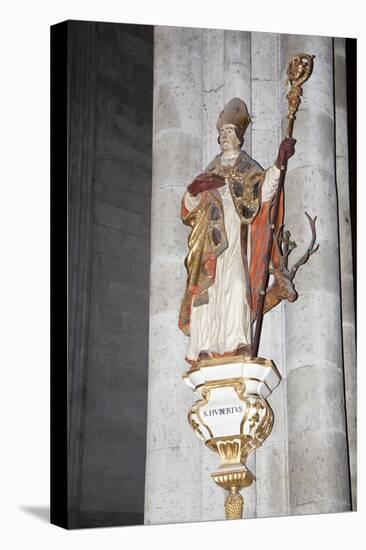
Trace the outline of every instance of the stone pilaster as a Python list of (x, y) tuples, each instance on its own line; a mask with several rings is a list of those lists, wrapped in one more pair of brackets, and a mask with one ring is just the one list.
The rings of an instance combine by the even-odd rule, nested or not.
[[(345, 511), (350, 509), (350, 498), (348, 476), (347, 434), (345, 425), (342, 348), (337, 195), (335, 180), (333, 71), (333, 45), (332, 38), (292, 35), (281, 35), (281, 81), (285, 80), (288, 60), (296, 53), (304, 52), (316, 55), (313, 75), (304, 86), (304, 93), (293, 136), (297, 139), (296, 154), (290, 161), (286, 179), (286, 223), (298, 245), (297, 250), (293, 252), (290, 263), (297, 259), (304, 251), (311, 237), (309, 224), (303, 212), (307, 210), (311, 216), (317, 215), (317, 238), (321, 248), (298, 273), (295, 282), (300, 298), (293, 304), (285, 304), (285, 323), (287, 382), (287, 402), (289, 461), (289, 514)], [(286, 129), (287, 101), (282, 102), (282, 134)]]
[[(273, 360), (284, 379), (268, 399), (273, 410), (275, 419), (273, 431), (262, 447), (256, 451), (256, 469), (257, 479), (255, 483), (256, 495), (256, 517), (284, 515), (288, 513), (287, 500), (287, 428), (286, 405), (286, 370), (283, 334), (284, 319), (283, 304), (280, 305), (266, 314), (264, 320), (259, 355)], [(252, 59), (251, 70), (252, 106), (252, 155), (265, 169), (273, 165), (281, 138), (279, 96), (285, 94), (284, 82), (279, 82), (279, 34), (252, 32), (251, 37), (251, 53)]]
[[(252, 111), (252, 98), (251, 75), (251, 33), (243, 31), (224, 31), (224, 105), (233, 97), (240, 97), (247, 105), (250, 114)], [(245, 135), (243, 148), (251, 155), (251, 139), (252, 127), (250, 126)]]
[[(228, 101), (234, 97), (239, 97), (245, 101), (251, 114), (251, 33), (239, 31), (203, 29), (204, 53), (204, 72), (203, 91), (204, 125), (202, 137), (202, 148), (204, 152), (204, 165), (205, 167), (220, 150), (217, 141), (217, 131), (216, 126), (218, 115)], [(219, 461), (218, 455), (211, 452), (207, 449), (203, 449), (202, 460), (202, 519), (209, 520), (223, 519), (222, 498), (222, 489), (214, 484), (210, 475), (217, 468)], [(244, 505), (244, 517), (255, 517), (256, 489), (255, 484), (243, 491)], [(252, 125), (250, 125), (245, 135), (244, 149), (251, 155), (251, 139)], [(256, 452), (252, 452), (249, 457), (247, 465), (255, 475), (255, 458)]]
[[(150, 320), (150, 357), (145, 522), (150, 523), (222, 519), (222, 491), (213, 484), (210, 475), (219, 460), (195, 438), (185, 417), (193, 398), (184, 388), (180, 376), (183, 371), (187, 340), (177, 329), (177, 317), (186, 275), (183, 264), (186, 251), (187, 230), (179, 221), (180, 200), (187, 184), (201, 171), (218, 151), (216, 127), (217, 114), (231, 97), (238, 96), (246, 101), (253, 120), (243, 146), (265, 169), (272, 164), (287, 124), (287, 102), (285, 98), (286, 67), (291, 56), (302, 51), (316, 55), (314, 74), (304, 86), (304, 94), (295, 125), (296, 155), (290, 161), (286, 179), (286, 225), (299, 246), (290, 256), (290, 264), (298, 259), (310, 242), (311, 232), (304, 210), (317, 217), (317, 239), (321, 248), (298, 273), (294, 282), (300, 295), (297, 302), (280, 306), (265, 317), (260, 355), (274, 360), (284, 379), (269, 400), (275, 414), (274, 431), (247, 464), (258, 480), (244, 492), (244, 517), (341, 511), (350, 509), (342, 347), (343, 327), (349, 438), (352, 453), (352, 436), (350, 431), (355, 415), (351, 405), (354, 389), (354, 359), (345, 357), (355, 349), (346, 343), (354, 334), (349, 300), (344, 301), (342, 325), (340, 279), (344, 298), (352, 263), (347, 257), (347, 225), (338, 229), (337, 179), (340, 214), (346, 220), (348, 204), (344, 171), (346, 146), (337, 133), (337, 150), (334, 145), (333, 40), (328, 38), (200, 29), (157, 27), (155, 33), (154, 112)], [(344, 113), (339, 100), (336, 105), (338, 131), (346, 136)]]
[(223, 108), (224, 102), (224, 36), (227, 31), (215, 29), (203, 29), (203, 47), (204, 63), (203, 72), (203, 111), (204, 121), (202, 138), (203, 156), (203, 163), (206, 166), (218, 152), (217, 131), (216, 127), (217, 117)]
[(341, 38), (334, 38), (334, 70), (335, 100), (335, 126), (336, 148), (336, 176), (338, 200), (338, 208), (341, 284), (342, 316), (343, 353), (348, 442), (350, 463), (352, 502), (352, 509), (357, 510), (357, 428), (356, 424), (357, 404), (356, 359), (355, 338), (355, 324), (352, 263), (352, 241), (349, 190), (348, 156), (347, 109), (346, 64), (345, 39)]
[[(248, 110), (252, 117), (252, 97), (251, 74), (252, 61), (251, 38), (251, 33), (243, 31), (228, 31), (227, 29), (224, 33), (224, 105), (233, 97), (238, 97), (244, 100), (247, 105)], [(243, 491), (244, 505), (244, 518), (250, 518), (256, 517), (256, 508), (257, 488), (255, 483)], [(243, 148), (248, 154), (252, 155), (252, 141), (253, 121), (249, 126), (245, 134)], [(248, 456), (247, 465), (252, 474), (256, 475), (256, 461), (257, 449)]]
[(181, 376), (187, 366), (184, 360), (187, 344), (186, 338), (179, 330), (177, 325), (180, 303), (184, 290), (186, 274), (183, 262), (186, 253), (187, 229), (179, 220), (181, 199), (187, 185), (203, 168), (202, 147), (203, 119), (203, 37), (201, 29), (165, 27), (155, 27), (153, 142), (153, 180), (152, 187), (150, 309), (148, 419), (145, 510), (145, 524), (193, 521), (202, 520), (201, 488), (202, 482), (201, 465), (202, 444), (194, 435), (187, 421), (187, 415), (192, 402), (192, 397), (185, 387)]
[[(222, 110), (224, 103), (224, 47), (226, 31), (217, 29), (203, 29), (203, 48), (204, 62), (203, 85), (203, 105), (204, 121), (202, 138), (203, 163), (204, 168), (220, 150), (217, 141), (217, 131), (216, 126), (218, 113)], [(218, 520), (224, 517), (222, 502), (222, 489), (213, 482), (210, 474), (217, 469), (219, 462), (219, 456), (203, 446), (201, 471), (202, 479), (202, 520)]]

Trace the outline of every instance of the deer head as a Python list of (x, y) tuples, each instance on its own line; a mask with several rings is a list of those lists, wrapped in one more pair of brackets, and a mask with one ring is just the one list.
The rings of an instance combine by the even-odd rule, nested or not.
[[(271, 309), (281, 301), (285, 299), (291, 302), (295, 301), (298, 296), (294, 285), (293, 280), (299, 267), (307, 262), (312, 254), (318, 250), (319, 245), (314, 247), (316, 239), (316, 228), (315, 230), (316, 216), (313, 220), (309, 214), (305, 212), (310, 224), (312, 235), (310, 243), (306, 251), (291, 268), (288, 268), (288, 257), (292, 250), (297, 246), (295, 242), (290, 240), (290, 231), (284, 232), (284, 225), (280, 226), (277, 232), (270, 226), (273, 233), (273, 242), (276, 249), (279, 261), (278, 266), (270, 265), (270, 273), (274, 278), (273, 282), (266, 292), (264, 308), (264, 312)], [(270, 220), (270, 211), (269, 213), (269, 222)]]

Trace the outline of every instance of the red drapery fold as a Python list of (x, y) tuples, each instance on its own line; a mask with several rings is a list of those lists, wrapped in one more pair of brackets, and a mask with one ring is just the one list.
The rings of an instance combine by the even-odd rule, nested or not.
[[(265, 257), (268, 247), (268, 240), (270, 236), (270, 227), (268, 218), (272, 200), (262, 204), (259, 212), (251, 226), (251, 255), (249, 272), (251, 291), (251, 310), (254, 315), (257, 307), (258, 297), (259, 293), (265, 273)], [(283, 222), (284, 207), (283, 200), (283, 192), (281, 191), (276, 228), (276, 232)], [(276, 267), (278, 264), (278, 255), (274, 246), (272, 246), (271, 260)]]

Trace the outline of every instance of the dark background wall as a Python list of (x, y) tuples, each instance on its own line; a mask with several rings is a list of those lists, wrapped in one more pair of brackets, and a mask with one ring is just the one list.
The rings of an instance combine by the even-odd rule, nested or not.
[(148, 26), (79, 22), (68, 22), (69, 178), (69, 458), (69, 527), (85, 527), (143, 523), (146, 431), (148, 347), (152, 119), (153, 28)]

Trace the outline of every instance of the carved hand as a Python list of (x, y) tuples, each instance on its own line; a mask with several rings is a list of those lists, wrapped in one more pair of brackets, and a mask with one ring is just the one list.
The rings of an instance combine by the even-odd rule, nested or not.
[(187, 188), (187, 189), (192, 196), (196, 196), (200, 192), (216, 189), (224, 185), (226, 181), (222, 177), (212, 174), (206, 172), (206, 173), (199, 174)]
[(281, 166), (286, 166), (288, 160), (295, 152), (295, 147), (296, 139), (292, 138), (285, 138), (281, 143), (279, 149), (277, 158), (275, 164), (280, 170)]

